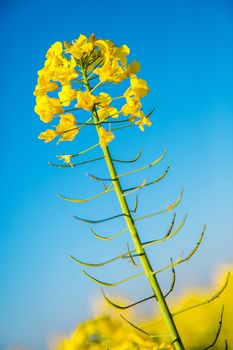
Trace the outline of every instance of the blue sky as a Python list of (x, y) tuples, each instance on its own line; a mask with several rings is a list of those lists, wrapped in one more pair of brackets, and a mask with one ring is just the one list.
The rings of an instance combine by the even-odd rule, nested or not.
[[(57, 197), (57, 193), (75, 197), (83, 197), (98, 192), (99, 187), (85, 176), (88, 171), (102, 176), (107, 173), (103, 163), (67, 170), (53, 168), (48, 165), (48, 161), (55, 161), (55, 155), (80, 151), (93, 142), (88, 133), (81, 135), (74, 143), (54, 144), (45, 144), (36, 137), (45, 128), (34, 111), (35, 98), (32, 94), (36, 82), (38, 69), (42, 67), (46, 51), (53, 42), (76, 39), (80, 33), (87, 35), (95, 33), (97, 37), (114, 41), (117, 45), (126, 44), (131, 48), (131, 59), (137, 58), (142, 67), (140, 76), (148, 81), (151, 92), (145, 99), (144, 106), (148, 111), (154, 106), (153, 126), (142, 133), (138, 130), (122, 131), (112, 144), (111, 149), (115, 156), (125, 158), (133, 157), (143, 147), (143, 153), (138, 165), (143, 165), (153, 160), (167, 148), (169, 152), (163, 162), (157, 168), (124, 180), (123, 185), (136, 184), (146, 178), (152, 179), (160, 174), (169, 163), (172, 169), (166, 180), (152, 188), (140, 191), (138, 216), (165, 207), (177, 197), (181, 189), (185, 189), (184, 199), (177, 212), (178, 220), (182, 219), (185, 213), (189, 214), (186, 227), (180, 235), (165, 246), (160, 246), (148, 251), (154, 266), (160, 266), (172, 256), (177, 257), (182, 251), (189, 252), (198, 238), (204, 224), (207, 223), (207, 232), (201, 248), (191, 262), (177, 268), (178, 279), (176, 291), (178, 296), (189, 286), (211, 285), (219, 265), (232, 263), (232, 202), (233, 96), (232, 92), (233, 74), (232, 61), (233, 7), (231, 1), (159, 1), (127, 2), (120, 0), (116, 3), (89, 1), (88, 7), (85, 2), (73, 1), (9, 1), (1, 2), (2, 56), (1, 90), (2, 102), (2, 136), (0, 140), (2, 152), (1, 195), (0, 313), (0, 349), (6, 349), (10, 346), (19, 345), (26, 349), (47, 350), (48, 342), (54, 335), (71, 331), (76, 323), (92, 315), (91, 302), (95, 297), (100, 297), (99, 289), (81, 274), (81, 269), (68, 258), (69, 253), (82, 259), (100, 261), (125, 250), (125, 242), (130, 239), (127, 234), (114, 242), (99, 242), (90, 235), (87, 226), (74, 220), (73, 214), (99, 219), (120, 212), (113, 195), (89, 204), (79, 205), (65, 202)], [(169, 226), (170, 214), (141, 223), (139, 229), (144, 239), (158, 237)], [(113, 291), (136, 300), (150, 292), (147, 284), (136, 280)], [(121, 263), (92, 274), (114, 282), (134, 272)], [(100, 233), (116, 232), (125, 225), (119, 221), (95, 229)], [(160, 278), (165, 289), (168, 285), (169, 273)], [(126, 167), (122, 165), (117, 169), (124, 172)], [(137, 283), (141, 286), (135, 295)]]

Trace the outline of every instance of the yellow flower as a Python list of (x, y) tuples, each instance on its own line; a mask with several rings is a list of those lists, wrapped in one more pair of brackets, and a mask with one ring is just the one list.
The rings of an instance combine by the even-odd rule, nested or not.
[(56, 128), (56, 131), (58, 135), (61, 135), (59, 142), (62, 141), (72, 141), (79, 131), (79, 129), (76, 125), (76, 122), (77, 124), (75, 117), (70, 113), (68, 113), (61, 116), (60, 122)]
[(111, 50), (113, 46), (114, 48), (114, 43), (109, 40), (104, 40), (100, 39), (95, 41), (94, 45), (99, 48), (100, 52), (105, 59), (110, 57), (111, 53)]
[(45, 143), (47, 143), (51, 141), (58, 135), (56, 131), (49, 129), (41, 133), (40, 134), (38, 137), (40, 139), (45, 141)]
[(123, 96), (127, 99), (126, 100), (131, 97), (135, 97), (135, 93), (133, 91), (131, 87), (130, 87), (124, 92)]
[(50, 58), (56, 56), (58, 56), (62, 54), (62, 43), (60, 42), (55, 42), (49, 49), (46, 54), (46, 58)]
[(111, 96), (109, 94), (102, 92), (100, 92), (99, 96), (96, 96), (95, 99), (95, 103), (99, 106), (103, 108), (108, 107), (112, 100)]
[(117, 118), (119, 116), (119, 112), (118, 112), (117, 108), (110, 106), (107, 108), (106, 109), (109, 115), (109, 117), (113, 118)]
[(153, 125), (152, 124), (149, 118), (146, 117), (143, 111), (139, 111), (136, 116), (140, 118), (139, 120), (134, 123), (137, 125), (139, 125), (140, 130), (143, 131), (144, 131), (144, 127), (145, 125), (149, 126)]
[(46, 95), (41, 95), (43, 96), (38, 95), (36, 99), (36, 105), (34, 109), (37, 114), (39, 115), (41, 120), (46, 123), (50, 122), (55, 114), (60, 114), (64, 112), (64, 110), (61, 106), (59, 99), (53, 98), (51, 98)]
[(140, 71), (140, 65), (138, 61), (137, 60), (133, 60), (135, 61), (131, 62), (127, 68), (127, 73), (128, 75), (133, 74), (134, 74)]
[(35, 109), (34, 109), (36, 113), (40, 116), (40, 120), (44, 122), (44, 123), (48, 123), (53, 119), (54, 115), (53, 111), (51, 110), (43, 109), (39, 110), (39, 107), (35, 106)]
[(69, 106), (72, 100), (74, 100), (76, 97), (76, 91), (72, 89), (70, 84), (65, 84), (67, 85), (62, 86), (62, 89), (58, 94), (60, 100), (62, 105), (65, 106)]
[(101, 68), (96, 68), (94, 72), (98, 75), (101, 82), (110, 81), (115, 83), (119, 83), (123, 80), (127, 78), (126, 77), (124, 73), (124, 69), (118, 64), (117, 60), (106, 60), (106, 61), (104, 64)]
[(97, 112), (99, 120), (99, 121), (103, 121), (110, 117), (115, 118), (117, 118), (119, 116), (119, 112), (118, 111), (115, 107), (109, 106), (104, 108), (99, 108)]
[(100, 127), (99, 130), (100, 144), (102, 148), (106, 147), (110, 141), (111, 142), (114, 138), (114, 134), (111, 132), (106, 130), (102, 127)]
[[(79, 131), (79, 129), (76, 125), (76, 120), (75, 118), (72, 114), (68, 113), (66, 114), (61, 116), (60, 121), (56, 128), (56, 130), (49, 129), (39, 135), (39, 139), (45, 140), (46, 143), (52, 141), (55, 137), (60, 136), (60, 138), (58, 142), (63, 141), (72, 141), (76, 135)], [(67, 161), (69, 156), (66, 156)]]
[(78, 103), (76, 105), (77, 108), (81, 108), (85, 110), (90, 111), (93, 107), (95, 102), (95, 98), (91, 93), (87, 91), (83, 92), (82, 91), (78, 91), (77, 94)]
[(34, 95), (37, 96), (41, 96), (45, 95), (48, 91), (54, 91), (58, 89), (58, 85), (53, 82), (50, 82), (49, 79), (46, 79), (46, 75), (44, 74), (38, 77), (38, 82), (34, 91)]
[(108, 40), (96, 40), (95, 42), (95, 46), (97, 46), (100, 50), (101, 55), (103, 56), (105, 60), (115, 60), (120, 61), (124, 68), (126, 66), (127, 60), (126, 56), (130, 53), (130, 50), (127, 45), (123, 45), (119, 48), (117, 48), (115, 44), (112, 41)]
[(105, 108), (101, 108), (97, 110), (98, 118), (99, 121), (101, 122), (105, 121), (108, 117), (109, 115), (106, 109)]
[(130, 51), (129, 47), (127, 45), (123, 45), (119, 48), (115, 48), (113, 52), (113, 57), (121, 62), (121, 64), (125, 67), (126, 67), (127, 61), (127, 60), (126, 56), (129, 55)]
[(73, 163), (71, 163), (71, 159), (72, 155), (60, 155), (62, 156), (58, 156), (56, 157), (60, 160), (64, 160), (63, 161), (68, 164), (72, 167), (73, 167)]
[(44, 65), (44, 69), (46, 73), (49, 78), (50, 79), (54, 81), (58, 81), (62, 84), (66, 84), (77, 77), (78, 75), (77, 71), (75, 70), (76, 64), (75, 60), (72, 56), (70, 60), (65, 57), (62, 54), (58, 56), (49, 56)]
[(138, 79), (136, 76), (136, 75), (131, 74), (130, 78), (131, 86), (132, 90), (136, 96), (140, 98), (146, 96), (148, 94), (149, 90), (148, 86), (146, 81), (142, 79)]
[[(111, 122), (111, 118), (115, 118), (119, 117), (119, 113), (128, 117), (129, 121), (135, 123), (143, 132), (145, 125), (151, 125), (151, 121), (143, 114), (140, 98), (146, 96), (149, 91), (149, 89), (146, 81), (135, 76), (140, 70), (140, 65), (135, 59), (127, 66), (127, 57), (130, 52), (129, 46), (125, 45), (118, 47), (111, 40), (97, 40), (93, 33), (89, 38), (81, 34), (77, 39), (71, 42), (64, 42), (64, 46), (60, 41), (53, 44), (47, 51), (44, 67), (38, 71), (38, 79), (34, 94), (36, 97), (36, 102), (35, 111), (43, 122), (48, 123), (52, 121), (54, 117), (60, 117), (58, 124), (40, 134), (39, 138), (49, 142), (57, 136), (60, 141), (72, 141), (80, 129), (77, 125), (75, 118), (72, 114), (63, 114), (68, 111), (65, 107), (75, 104), (75, 107), (88, 111), (97, 113), (99, 122), (107, 121)], [(98, 96), (94, 96), (91, 92), (80, 88), (78, 91), (72, 88), (73, 84), (77, 82), (82, 84), (82, 80), (73, 81), (78, 77), (79, 72), (83, 69), (82, 63), (85, 63), (85, 70), (87, 79), (94, 75), (94, 79), (98, 74), (99, 82), (94, 88), (99, 88), (102, 82), (111, 82), (117, 84), (125, 80), (129, 77), (130, 81), (130, 85), (124, 94), (126, 101), (124, 105), (119, 109), (111, 105), (113, 98), (108, 94), (104, 92), (100, 92)], [(112, 141), (114, 137), (113, 132), (105, 130), (102, 126), (99, 129), (100, 143), (101, 147), (106, 147), (108, 143)], [(69, 156), (65, 155), (62, 159), (66, 162), (71, 164)], [(58, 93), (52, 93), (58, 90)]]
[(99, 78), (101, 82), (104, 82), (108, 80), (110, 74), (109, 71), (109, 66), (106, 64), (104, 65), (100, 68), (96, 68), (94, 71), (95, 74), (99, 75)]
[(90, 54), (93, 49), (94, 45), (93, 47), (92, 39), (89, 43), (87, 40), (87, 37), (81, 34), (77, 40), (72, 43), (72, 45), (66, 42), (64, 43), (65, 45), (66, 51), (64, 52), (72, 54), (76, 59), (81, 59), (84, 54)]
[(58, 156), (56, 157), (60, 160), (64, 160), (65, 163), (70, 163), (71, 155), (60, 155), (62, 156)]
[(44, 74), (46, 74), (48, 80), (59, 81), (62, 83), (68, 82), (73, 79), (78, 75), (76, 71), (73, 69), (76, 67), (76, 63), (73, 57), (69, 60), (65, 57), (62, 54), (62, 43), (60, 42), (55, 42), (57, 43), (53, 44), (47, 52), (46, 56), (46, 60), (44, 64), (44, 68), (40, 71), (38, 73), (39, 75)]
[(118, 48), (114, 43), (109, 40), (95, 40), (95, 46), (99, 49), (100, 55), (104, 59), (104, 63), (102, 67), (96, 68), (94, 72), (98, 75), (101, 82), (107, 81), (111, 81), (115, 83), (119, 83), (128, 77), (129, 74), (134, 73), (138, 71), (138, 65), (136, 68), (136, 61), (128, 67), (129, 69), (129, 73), (126, 68), (127, 62), (127, 58), (125, 57), (129, 54), (130, 50), (125, 44)]
[(111, 96), (109, 94), (102, 92), (95, 98), (95, 103), (99, 108), (97, 112), (98, 112), (98, 115), (99, 121), (103, 121), (107, 119), (109, 117), (117, 118), (119, 115), (119, 114), (118, 110), (114, 107), (110, 106), (110, 104), (112, 100)]
[(121, 113), (126, 116), (127, 115), (135, 116), (139, 110), (142, 106), (140, 101), (138, 97), (136, 96), (132, 97), (130, 97), (126, 98), (127, 102), (121, 109)]

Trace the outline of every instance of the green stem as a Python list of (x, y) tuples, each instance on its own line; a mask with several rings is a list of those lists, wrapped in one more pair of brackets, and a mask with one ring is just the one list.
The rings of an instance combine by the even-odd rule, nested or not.
[[(133, 219), (126, 200), (123, 193), (119, 179), (114, 166), (110, 152), (107, 146), (102, 149), (109, 172), (112, 179), (114, 179), (113, 183), (117, 197), (129, 231), (134, 244), (140, 259), (142, 266), (150, 284), (159, 305), (162, 314), (164, 318), (171, 336), (172, 343), (176, 350), (185, 350), (183, 344), (166, 301), (156, 277), (153, 273), (152, 267), (145, 251), (143, 247)], [(85, 70), (83, 66), (81, 65), (82, 72), (84, 81), (86, 85), (87, 91), (91, 92), (91, 90)], [(102, 126), (99, 124), (98, 115), (96, 110), (94, 107), (93, 111), (93, 115), (94, 121), (97, 123), (96, 128), (99, 137), (99, 128)]]

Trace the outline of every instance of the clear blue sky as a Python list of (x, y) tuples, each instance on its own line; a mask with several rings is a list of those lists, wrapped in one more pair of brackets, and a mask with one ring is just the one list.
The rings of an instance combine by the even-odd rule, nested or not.
[[(203, 224), (207, 223), (207, 232), (202, 246), (193, 260), (177, 269), (178, 280), (176, 292), (180, 293), (188, 286), (197, 286), (210, 284), (218, 266), (227, 263), (232, 264), (232, 203), (233, 95), (232, 91), (233, 79), (233, 8), (231, 0), (207, 1), (120, 1), (114, 2), (89, 0), (88, 5), (83, 1), (48, 1), (6, 0), (1, 2), (0, 24), (2, 34), (1, 53), (1, 119), (2, 131), (0, 140), (2, 153), (1, 167), (0, 324), (0, 349), (6, 349), (11, 345), (22, 345), (25, 349), (46, 350), (48, 341), (53, 335), (72, 330), (77, 322), (85, 319), (91, 315), (90, 301), (96, 296), (100, 297), (98, 287), (82, 276), (80, 267), (67, 258), (69, 253), (81, 259), (99, 261), (124, 251), (127, 234), (114, 242), (99, 242), (90, 235), (87, 226), (72, 219), (73, 214), (99, 219), (120, 212), (117, 204), (112, 196), (84, 205), (67, 203), (56, 197), (57, 193), (75, 197), (84, 197), (99, 190), (98, 185), (90, 181), (85, 175), (87, 171), (100, 175), (106, 174), (103, 163), (67, 170), (53, 168), (48, 165), (48, 161), (55, 161), (55, 155), (80, 151), (93, 142), (86, 133), (71, 144), (44, 144), (36, 138), (44, 127), (33, 110), (35, 101), (33, 92), (37, 77), (37, 71), (43, 64), (45, 52), (53, 42), (76, 39), (80, 33), (88, 35), (95, 33), (97, 37), (114, 40), (118, 45), (126, 43), (131, 49), (131, 58), (137, 58), (141, 64), (141, 77), (147, 80), (151, 90), (150, 94), (145, 100), (145, 108), (156, 107), (152, 127), (143, 134), (136, 130), (130, 132), (122, 131), (111, 146), (114, 155), (127, 158), (135, 155), (142, 146), (144, 152), (138, 164), (142, 165), (155, 159), (167, 147), (168, 155), (161, 165), (147, 172), (124, 180), (124, 186), (142, 181), (145, 175), (149, 180), (155, 178), (170, 163), (171, 171), (166, 180), (152, 188), (141, 191), (138, 215), (143, 215), (166, 206), (174, 200), (184, 186), (185, 190), (184, 200), (177, 212), (179, 221), (188, 212), (188, 222), (182, 233), (167, 245), (148, 250), (154, 266), (160, 266), (172, 256), (177, 257), (182, 251), (189, 252), (201, 232)], [(168, 227), (171, 214), (138, 225), (144, 239), (158, 237)], [(129, 266), (122, 263), (100, 271), (89, 271), (105, 280), (115, 281), (133, 273)], [(118, 288), (114, 293), (121, 293), (135, 300), (150, 293), (148, 288), (142, 279)], [(120, 220), (95, 229), (100, 233), (114, 233), (125, 226)], [(168, 285), (169, 273), (160, 279), (165, 289)], [(126, 170), (123, 164), (118, 170)]]

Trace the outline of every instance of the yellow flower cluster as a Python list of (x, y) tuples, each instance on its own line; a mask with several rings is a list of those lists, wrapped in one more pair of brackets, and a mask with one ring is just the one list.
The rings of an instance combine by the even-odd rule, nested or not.
[[(138, 78), (136, 74), (140, 71), (140, 64), (135, 60), (127, 65), (127, 57), (131, 50), (125, 45), (118, 47), (109, 40), (96, 39), (93, 33), (89, 38), (81, 34), (78, 39), (71, 42), (72, 43), (64, 42), (64, 46), (61, 42), (54, 43), (49, 49), (47, 53), (43, 68), (38, 71), (38, 81), (34, 93), (36, 97), (36, 102), (35, 111), (44, 123), (48, 123), (53, 122), (53, 127), (41, 133), (38, 137), (46, 142), (50, 142), (58, 136), (60, 141), (72, 141), (79, 131), (88, 124), (96, 125), (99, 137), (99, 142), (101, 147), (105, 147), (113, 140), (114, 136), (112, 132), (105, 129), (103, 124), (110, 126), (113, 118), (120, 118), (120, 116), (128, 116), (128, 121), (138, 125), (143, 132), (145, 125), (150, 126), (152, 121), (144, 114), (140, 99), (147, 95), (149, 91), (146, 81)], [(102, 90), (102, 87), (111, 83), (118, 84), (127, 79), (130, 81), (130, 86), (119, 96), (111, 97), (107, 92)], [(77, 115), (81, 115), (81, 110), (91, 113), (91, 117), (85, 122), (83, 121), (78, 123), (74, 115), (70, 113), (75, 111)], [(115, 100), (119, 101), (122, 99), (126, 101), (120, 108), (112, 105)], [(58, 119), (58, 124), (54, 126), (54, 119)], [(93, 91), (100, 90), (96, 93)]]
[(162, 341), (158, 343), (158, 339), (154, 340), (141, 334), (122, 321), (116, 319), (106, 315), (102, 315), (94, 319), (80, 324), (70, 337), (62, 341), (56, 346), (54, 350), (98, 350), (102, 349), (121, 350), (173, 350), (173, 346)]

